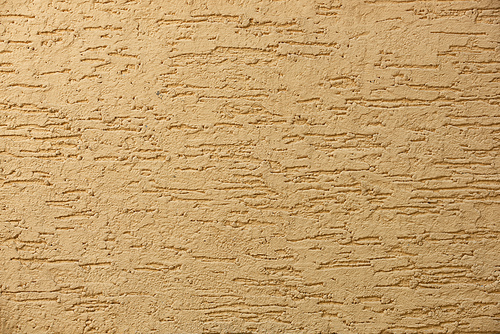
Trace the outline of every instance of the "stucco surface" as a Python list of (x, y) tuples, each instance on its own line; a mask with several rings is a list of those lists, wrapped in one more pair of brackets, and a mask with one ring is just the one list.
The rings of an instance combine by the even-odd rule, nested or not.
[(244, 0), (156, 0), (28, 1), (0, 0), (0, 332), (8, 333), (500, 333), (499, 157), (500, 115), (500, 5), (499, 1), (335, 0), (270, 1)]

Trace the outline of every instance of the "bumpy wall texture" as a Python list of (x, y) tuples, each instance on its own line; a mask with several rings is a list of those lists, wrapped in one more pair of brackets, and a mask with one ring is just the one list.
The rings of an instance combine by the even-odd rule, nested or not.
[(180, 0), (2, 1), (0, 7), (0, 330), (4, 333), (500, 333), (499, 157), (500, 115), (500, 3), (496, 0), (431, 1), (409, 0)]

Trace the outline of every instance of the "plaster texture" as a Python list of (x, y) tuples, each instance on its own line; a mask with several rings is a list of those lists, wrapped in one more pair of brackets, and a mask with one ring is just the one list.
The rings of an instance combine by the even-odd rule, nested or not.
[(492, 0), (434, 1), (404, 0), (192, 0), (182, 1), (156, 0), (30, 1), (0, 0), (0, 333), (395, 333), (500, 333), (499, 155), (500, 117), (500, 2)]

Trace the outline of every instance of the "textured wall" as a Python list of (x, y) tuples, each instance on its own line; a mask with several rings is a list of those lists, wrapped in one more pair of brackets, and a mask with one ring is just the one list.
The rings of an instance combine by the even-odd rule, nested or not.
[(499, 157), (500, 115), (500, 5), (499, 1), (325, 0), (280, 1), (264, 0), (156, 0), (28, 1), (0, 0), (0, 332), (8, 333), (500, 333)]

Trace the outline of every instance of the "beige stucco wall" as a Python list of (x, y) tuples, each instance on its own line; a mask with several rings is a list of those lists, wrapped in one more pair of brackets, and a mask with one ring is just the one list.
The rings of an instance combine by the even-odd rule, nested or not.
[(6, 333), (500, 333), (499, 237), (500, 35), (499, 1), (323, 0), (282, 1), (262, 0), (154, 0), (30, 1), (0, 0), (0, 331)]

